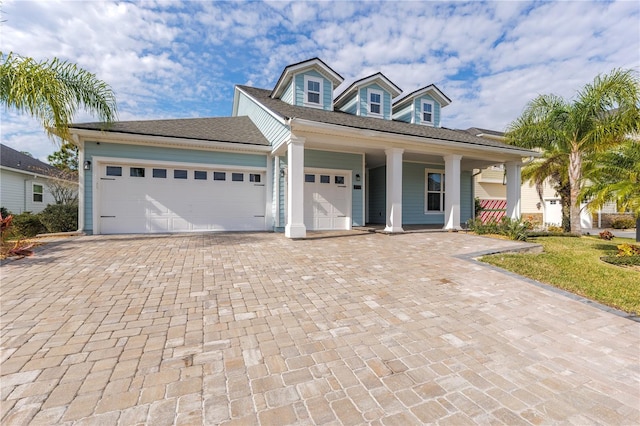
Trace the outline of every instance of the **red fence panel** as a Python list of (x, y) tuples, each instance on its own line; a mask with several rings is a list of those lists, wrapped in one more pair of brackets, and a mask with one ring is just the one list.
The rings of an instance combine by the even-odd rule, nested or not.
[(483, 224), (485, 224), (493, 220), (497, 222), (501, 221), (506, 214), (506, 200), (498, 200), (480, 199), (480, 205), (482, 209), (479, 214), (479, 217)]

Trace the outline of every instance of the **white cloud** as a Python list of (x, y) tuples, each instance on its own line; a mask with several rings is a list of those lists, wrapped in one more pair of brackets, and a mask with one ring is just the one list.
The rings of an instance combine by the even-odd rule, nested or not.
[[(443, 123), (449, 127), (482, 127), (502, 129), (521, 112), (526, 102), (541, 93), (555, 93), (568, 97), (597, 74), (619, 67), (640, 67), (640, 3), (629, 1), (601, 2), (354, 2), (270, 2), (266, 3), (167, 1), (121, 2), (23, 1), (7, 0), (2, 5), (3, 52), (12, 50), (40, 59), (56, 56), (70, 60), (97, 74), (114, 88), (118, 99), (120, 120), (229, 114), (234, 84), (250, 83), (270, 89), (286, 65), (318, 55), (347, 80), (342, 87), (356, 79), (380, 71), (407, 92), (434, 82), (454, 102), (443, 111)], [(39, 146), (19, 134), (42, 138), (47, 147), (51, 145), (35, 122), (3, 115), (3, 139), (30, 147)], [(84, 114), (82, 120), (93, 120)]]

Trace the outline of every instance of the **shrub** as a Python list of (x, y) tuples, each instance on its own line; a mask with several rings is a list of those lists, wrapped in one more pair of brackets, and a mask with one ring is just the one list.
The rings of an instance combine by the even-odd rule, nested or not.
[(533, 231), (531, 232), (527, 232), (527, 236), (530, 237), (571, 237), (578, 238), (581, 236), (578, 234), (572, 233), (568, 233), (561, 231), (557, 232), (545, 231)]
[(5, 207), (0, 207), (0, 216), (4, 218), (9, 217), (7, 216), (11, 215), (11, 211), (10, 213)]
[(551, 225), (547, 227), (547, 230), (552, 233), (563, 233), (563, 228), (558, 226), (552, 225)]
[(599, 233), (599, 235), (600, 239), (607, 240), (607, 241), (612, 240), (614, 236), (613, 235), (610, 231), (605, 230), (605, 231)]
[(640, 254), (635, 256), (626, 256), (622, 257), (614, 256), (609, 256), (601, 257), (600, 259), (605, 262), (615, 265), (622, 266), (640, 266)]
[(19, 238), (28, 238), (47, 231), (40, 220), (39, 215), (34, 215), (29, 212), (25, 212), (18, 215), (13, 216), (13, 220), (12, 222), (13, 226), (12, 235)]
[(493, 219), (483, 224), (480, 219), (470, 220), (468, 222), (468, 229), (479, 235), (491, 234), (502, 235), (514, 240), (521, 241), (526, 241), (527, 237), (527, 232), (533, 227), (529, 222), (520, 220), (513, 220), (504, 216), (500, 222), (498, 222)]
[(611, 227), (615, 229), (627, 229), (634, 228), (635, 226), (635, 221), (633, 218), (627, 217), (621, 217), (614, 219), (611, 223)]
[(58, 232), (68, 232), (77, 230), (78, 226), (78, 206), (75, 204), (56, 204), (54, 205), (48, 205), (39, 215), (40, 221), (45, 228), (47, 232), (53, 233)]

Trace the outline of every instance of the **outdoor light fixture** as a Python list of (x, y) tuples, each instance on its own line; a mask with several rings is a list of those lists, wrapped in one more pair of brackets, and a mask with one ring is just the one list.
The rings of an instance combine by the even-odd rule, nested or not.
[(280, 171), (280, 177), (284, 177), (285, 175), (285, 171), (286, 170), (282, 169)]
[(84, 160), (83, 169), (86, 170), (91, 170), (91, 161), (87, 160), (85, 162)]
[(359, 182), (360, 182), (361, 178), (360, 174), (356, 174), (355, 177), (356, 181)]

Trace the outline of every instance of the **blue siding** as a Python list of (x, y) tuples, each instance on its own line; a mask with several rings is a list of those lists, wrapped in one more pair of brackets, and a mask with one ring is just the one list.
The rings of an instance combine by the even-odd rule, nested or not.
[(386, 166), (369, 169), (369, 222), (375, 224), (386, 224)]
[(440, 165), (435, 165), (404, 162), (403, 165), (403, 191), (402, 195), (403, 199), (402, 218), (403, 224), (411, 225), (412, 224), (444, 224), (444, 214), (433, 213), (427, 214), (424, 213), (425, 207), (425, 169), (431, 169), (440, 170), (444, 168)]
[(331, 81), (325, 78), (318, 72), (314, 70), (309, 70), (302, 73), (295, 75), (294, 79), (295, 93), (295, 105), (304, 106), (304, 76), (306, 75), (322, 79), (323, 81), (323, 110), (333, 110), (333, 87)]
[[(217, 152), (134, 145), (89, 142), (85, 143), (85, 160), (93, 161), (93, 156), (134, 159), (209, 164), (240, 166), (267, 167), (267, 156), (258, 154), (245, 154), (225, 152)], [(93, 227), (93, 179), (92, 172), (85, 172), (85, 231), (91, 232)]]
[(434, 112), (433, 110), (434, 118), (434, 127), (440, 127), (440, 109), (441, 109), (440, 105), (434, 98), (429, 95), (424, 95), (414, 100), (415, 123), (422, 123), (422, 101), (427, 100), (433, 102), (434, 106)]
[(279, 121), (267, 112), (250, 98), (240, 92), (237, 92), (239, 97), (238, 101), (237, 116), (248, 116), (251, 120), (258, 128), (272, 146), (284, 141), (289, 136), (289, 131), (288, 127)]
[(281, 100), (287, 103), (292, 105), (294, 104), (293, 95), (293, 86), (294, 88), (293, 82), (290, 82), (290, 83), (287, 87), (283, 93), (281, 97)]
[(348, 102), (342, 107), (341, 111), (351, 114), (356, 115), (357, 111), (357, 96), (354, 95), (349, 102)]
[(360, 97), (360, 116), (367, 116), (369, 109), (369, 89), (381, 91), (383, 93), (382, 104), (382, 114), (384, 119), (391, 119), (391, 97), (389, 93), (377, 84), (372, 84), (359, 89)]
[(408, 104), (407, 106), (401, 109), (394, 111), (393, 115), (393, 119), (403, 121), (409, 123), (411, 123), (411, 105), (413, 104)]

